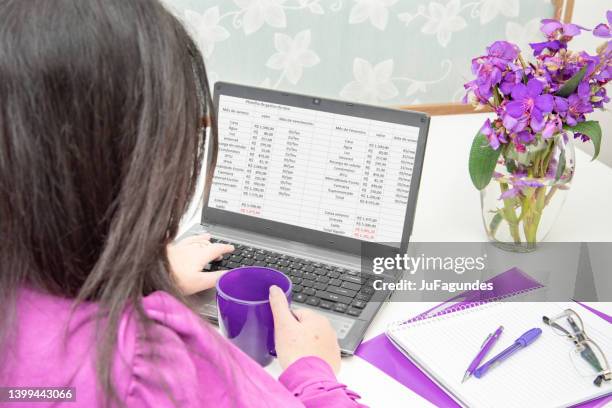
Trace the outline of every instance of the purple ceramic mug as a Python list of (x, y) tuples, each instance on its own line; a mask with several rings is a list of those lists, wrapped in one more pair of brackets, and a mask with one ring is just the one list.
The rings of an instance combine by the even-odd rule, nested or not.
[(269, 301), (269, 288), (274, 285), (283, 290), (290, 303), (291, 297), (292, 284), (290, 278), (276, 270), (263, 267), (241, 267), (229, 271), (223, 275), (216, 284), (219, 325), (223, 333), (227, 337), (238, 347), (261, 365), (266, 366), (272, 361), (275, 354), (273, 318)]

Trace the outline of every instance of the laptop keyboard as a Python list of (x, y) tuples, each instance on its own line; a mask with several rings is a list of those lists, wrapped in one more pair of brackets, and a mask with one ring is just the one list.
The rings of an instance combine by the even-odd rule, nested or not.
[(297, 303), (301, 303), (326, 310), (330, 310), (342, 314), (358, 317), (374, 293), (374, 289), (362, 277), (359, 271), (329, 265), (266, 250), (212, 238), (210, 242), (216, 242), (234, 245), (235, 251), (231, 254), (225, 255), (221, 261), (211, 263), (211, 271), (236, 268), (243, 266), (260, 266), (275, 269), (289, 276), (293, 284), (292, 300)]

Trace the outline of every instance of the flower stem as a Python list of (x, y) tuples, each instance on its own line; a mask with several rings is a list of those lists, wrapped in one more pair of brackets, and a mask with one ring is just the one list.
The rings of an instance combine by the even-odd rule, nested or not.
[(545, 177), (549, 167), (550, 161), (553, 155), (555, 143), (553, 142), (548, 143), (548, 145), (543, 156), (542, 161), (542, 165), (540, 174), (537, 175), (540, 177)]
[(545, 207), (547, 206), (557, 190), (558, 190), (558, 186), (554, 185), (546, 195), (544, 206)]
[[(526, 194), (521, 204), (522, 209), (520, 218), (523, 223), (523, 229), (525, 236), (526, 242), (531, 245), (535, 245), (537, 241), (537, 233), (543, 210), (551, 199), (554, 192), (553, 188), (547, 196), (545, 186), (532, 189)], [(537, 178), (545, 178), (554, 149), (554, 143), (550, 141), (542, 152), (534, 157), (533, 162), (533, 170), (530, 175)]]
[(527, 215), (524, 219), (523, 224), (526, 240), (528, 244), (535, 244), (537, 241), (537, 232), (543, 209), (546, 202), (546, 187), (537, 187), (533, 193), (526, 197), (529, 201), (527, 204)]
[[(518, 220), (515, 212), (513, 203), (514, 199), (509, 198), (504, 200), (504, 208), (502, 211), (504, 217), (507, 221), (511, 236), (516, 244), (520, 244), (521, 240), (519, 230)], [(503, 194), (508, 190), (508, 183), (500, 183), (500, 188)]]

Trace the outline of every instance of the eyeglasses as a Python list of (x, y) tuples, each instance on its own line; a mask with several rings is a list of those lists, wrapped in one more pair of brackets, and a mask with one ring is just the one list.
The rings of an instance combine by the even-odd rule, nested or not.
[(577, 313), (571, 309), (566, 309), (563, 313), (551, 318), (544, 316), (543, 319), (544, 323), (551, 327), (554, 333), (567, 338), (573, 342), (575, 347), (570, 353), (570, 357), (574, 366), (581, 376), (589, 376), (596, 375), (594, 382), (595, 386), (601, 386), (604, 381), (607, 382), (612, 381), (612, 373), (607, 359), (601, 348), (585, 333), (583, 321)]

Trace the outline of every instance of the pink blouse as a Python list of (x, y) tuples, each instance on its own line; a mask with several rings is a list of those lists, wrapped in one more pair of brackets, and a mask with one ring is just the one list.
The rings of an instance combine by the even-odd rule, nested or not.
[[(113, 378), (118, 398), (128, 407), (363, 407), (357, 401), (359, 396), (338, 382), (328, 364), (316, 357), (304, 357), (286, 369), (277, 381), (255, 362), (225, 339), (177, 300), (164, 292), (156, 292), (143, 299), (144, 312), (155, 322), (148, 330), (149, 340), (145, 341), (145, 333), (138, 323), (133, 311), (124, 312), (119, 325), (117, 347), (113, 361)], [(96, 303), (81, 304), (71, 315), (72, 300), (50, 296), (24, 288), (19, 294), (16, 311), (16, 331), (0, 359), (0, 387), (75, 387), (76, 402), (65, 402), (62, 407), (93, 407), (101, 404), (102, 396), (95, 374), (96, 354)], [(0, 402), (0, 406), (24, 407), (24, 402)], [(50, 402), (36, 403), (36, 407), (59, 406)]]

